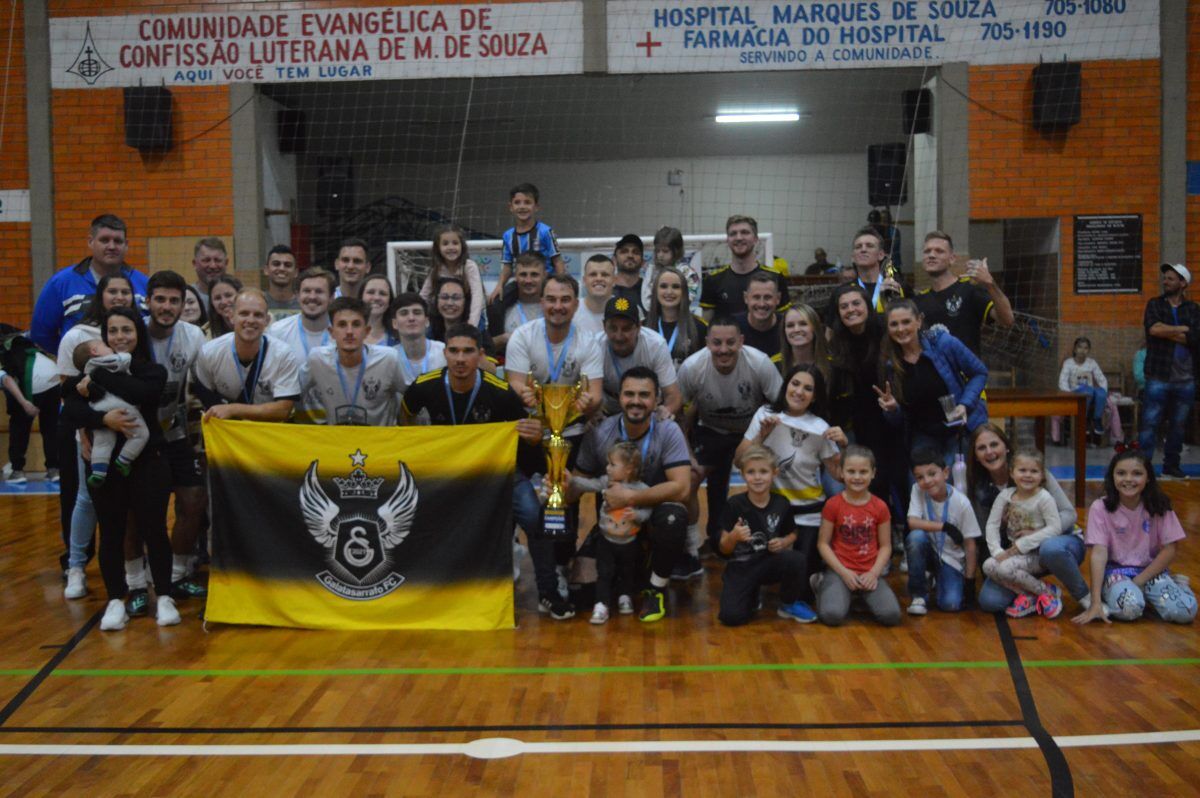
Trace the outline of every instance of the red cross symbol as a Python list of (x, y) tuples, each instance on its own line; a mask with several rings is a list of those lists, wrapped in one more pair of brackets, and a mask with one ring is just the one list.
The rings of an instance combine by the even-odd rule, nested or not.
[(653, 53), (651, 48), (662, 46), (662, 42), (652, 40), (651, 34), (648, 30), (644, 42), (636, 42), (634, 46), (638, 47), (645, 48), (647, 58), (651, 57)]

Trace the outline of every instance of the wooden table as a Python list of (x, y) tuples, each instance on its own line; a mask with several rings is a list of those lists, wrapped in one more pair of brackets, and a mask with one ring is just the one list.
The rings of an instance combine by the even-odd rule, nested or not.
[(1045, 452), (1046, 417), (1055, 416), (1075, 416), (1075, 422), (1073, 431), (1075, 447), (1075, 507), (1083, 507), (1085, 502), (1087, 423), (1087, 397), (1083, 394), (1060, 392), (1040, 392), (1023, 389), (989, 388), (986, 393), (989, 418), (1035, 417), (1035, 442), (1039, 450)]

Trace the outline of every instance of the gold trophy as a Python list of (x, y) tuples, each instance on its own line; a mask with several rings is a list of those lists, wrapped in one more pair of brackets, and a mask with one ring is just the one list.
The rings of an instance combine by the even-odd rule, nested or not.
[[(889, 254), (885, 259), (882, 265), (882, 274), (885, 279), (896, 280), (898, 275), (898, 271), (895, 267), (892, 259)], [(894, 289), (887, 289), (882, 292), (885, 300), (890, 301), (901, 297), (902, 294)]]
[(527, 376), (528, 384), (536, 396), (538, 409), (537, 415), (550, 432), (549, 437), (543, 441), (546, 459), (545, 487), (549, 495), (543, 510), (543, 534), (549, 537), (562, 537), (569, 534), (566, 522), (565, 473), (571, 445), (562, 435), (565, 428), (580, 415), (576, 403), (584, 388), (582, 379), (571, 385), (538, 383), (531, 371)]

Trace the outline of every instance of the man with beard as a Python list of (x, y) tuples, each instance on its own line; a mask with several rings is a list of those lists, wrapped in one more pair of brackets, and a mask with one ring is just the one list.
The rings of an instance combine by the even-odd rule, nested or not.
[(778, 361), (781, 349), (780, 323), (778, 313), (779, 304), (781, 299), (776, 282), (768, 272), (760, 272), (752, 274), (744, 296), (747, 312), (734, 316), (743, 335), (745, 344), (765, 354), (774, 361)]
[(787, 281), (783, 275), (768, 269), (758, 262), (756, 249), (759, 242), (757, 221), (749, 216), (733, 215), (726, 222), (727, 244), (730, 250), (732, 260), (729, 266), (715, 270), (703, 279), (700, 303), (705, 320), (709, 321), (716, 316), (732, 316), (746, 311), (745, 296), (752, 275), (762, 273), (775, 281), (783, 303), (777, 310), (786, 310), (790, 305)]
[(1138, 447), (1152, 460), (1157, 438), (1157, 428), (1163, 417), (1168, 418), (1162, 475), (1181, 479), (1186, 476), (1180, 467), (1183, 434), (1187, 418), (1196, 397), (1196, 381), (1200, 376), (1200, 306), (1184, 297), (1184, 293), (1190, 282), (1190, 272), (1184, 265), (1162, 263), (1162, 296), (1150, 299), (1144, 313), (1147, 352), (1145, 362), (1146, 385)]
[[(187, 423), (187, 398), (188, 378), (205, 342), (204, 334), (197, 326), (180, 320), (186, 288), (184, 277), (172, 271), (160, 271), (151, 276), (147, 285), (149, 316), (147, 330), (153, 359), (167, 370), (167, 381), (158, 412), (158, 421), (164, 431), (164, 453), (170, 467), (175, 501), (175, 521), (172, 536), (172, 596), (177, 599), (206, 596), (206, 588), (190, 576), (191, 562), (207, 503), (203, 471), (190, 441)], [(147, 587), (140, 551), (136, 558), (127, 558), (126, 567), (127, 579), (132, 570), (141, 572), (140, 584), (128, 584), (131, 590)]]
[(329, 304), (328, 312), (333, 345), (314, 348), (309, 354), (303, 374), (305, 393), (320, 402), (327, 425), (392, 426), (397, 424), (400, 401), (405, 385), (396, 351), (388, 346), (367, 346), (364, 341), (370, 329), (368, 309), (359, 299), (340, 297)]
[[(719, 521), (726, 502), (734, 454), (755, 412), (762, 405), (775, 399), (783, 383), (779, 372), (767, 356), (755, 349), (744, 347), (743, 337), (737, 324), (730, 317), (716, 317), (709, 327), (706, 346), (686, 359), (678, 371), (680, 388), (684, 401), (690, 405), (684, 428), (689, 430), (694, 458), (689, 496), (696, 496), (701, 482), (707, 479), (708, 514), (707, 532), (710, 543), (715, 551), (721, 530)], [(678, 577), (690, 576), (699, 570), (697, 554), (700, 543), (698, 532), (689, 532), (687, 572), (679, 572)]]
[(642, 282), (645, 265), (644, 254), (644, 244), (640, 236), (630, 233), (621, 238), (614, 249), (614, 260), (616, 267), (616, 273), (613, 297), (624, 297), (630, 301), (634, 308), (640, 308), (642, 293)]
[(200, 296), (206, 308), (210, 308), (209, 294), (212, 287), (218, 278), (225, 274), (228, 264), (228, 256), (225, 244), (220, 238), (212, 237), (200, 239), (194, 246), (193, 266), (196, 276), (196, 281), (193, 286)]
[[(299, 300), (300, 313), (274, 322), (268, 330), (270, 336), (290, 351), (302, 369), (306, 366), (311, 351), (331, 343), (328, 310), (336, 283), (333, 274), (318, 267), (313, 267), (302, 273), (299, 280)], [(295, 420), (302, 423), (324, 423), (324, 416), (319, 399), (314, 395), (306, 393), (296, 405)]]
[[(584, 430), (584, 419), (599, 407), (604, 373), (603, 358), (596, 338), (582, 334), (572, 322), (578, 306), (578, 283), (570, 275), (554, 274), (548, 277), (543, 289), (541, 302), (543, 318), (530, 321), (513, 332), (508, 344), (506, 356), (506, 373), (508, 381), (529, 409), (538, 407), (538, 397), (528, 381), (529, 373), (541, 384), (574, 384), (583, 378), (587, 383), (576, 404), (580, 419), (566, 427), (562, 435), (572, 446), (571, 466)], [(564, 620), (574, 616), (574, 610), (559, 587), (556, 566), (565, 566), (574, 552), (573, 537), (548, 538), (539, 527), (529, 537), (539, 595), (539, 609), (557, 620)]]
[(197, 381), (195, 392), (206, 408), (205, 417), (273, 422), (286, 421), (300, 395), (300, 362), (284, 344), (266, 333), (269, 318), (265, 296), (259, 289), (244, 289), (236, 297), (234, 307), (234, 331), (204, 344), (195, 366)]
[(666, 615), (665, 588), (678, 561), (683, 557), (688, 513), (685, 505), (690, 487), (690, 457), (683, 431), (673, 420), (659, 420), (654, 413), (660, 388), (655, 370), (639, 365), (627, 370), (621, 378), (619, 396), (620, 413), (603, 420), (586, 434), (574, 469), (581, 475), (596, 477), (604, 474), (609, 450), (618, 442), (628, 441), (637, 445), (641, 452), (641, 480), (649, 487), (639, 490), (623, 485), (609, 486), (603, 497), (611, 508), (635, 507), (652, 509), (649, 525), (639, 535), (651, 550), (649, 578), (643, 593), (639, 618), (644, 622), (658, 621)]
[(619, 391), (624, 373), (635, 367), (647, 367), (655, 371), (657, 385), (661, 387), (664, 412), (667, 417), (673, 417), (682, 407), (674, 364), (663, 338), (657, 333), (639, 324), (637, 306), (625, 296), (615, 296), (607, 302), (604, 313), (604, 334), (600, 342), (604, 352), (603, 411), (606, 416), (619, 412)]
[(952, 239), (947, 233), (935, 230), (925, 236), (923, 251), (923, 266), (931, 282), (930, 287), (917, 293), (914, 299), (924, 318), (924, 327), (929, 328), (936, 324), (943, 324), (952, 335), (968, 346), (977, 356), (981, 355), (981, 334), (983, 326), (990, 317), (1000, 327), (1009, 328), (1015, 322), (1011, 304), (990, 273), (986, 259), (968, 261), (965, 275), (959, 278), (950, 270), (955, 258)]

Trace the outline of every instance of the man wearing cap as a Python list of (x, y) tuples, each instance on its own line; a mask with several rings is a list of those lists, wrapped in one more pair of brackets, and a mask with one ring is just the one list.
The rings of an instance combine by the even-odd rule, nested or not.
[(603, 411), (606, 416), (620, 412), (619, 394), (623, 375), (635, 366), (645, 366), (655, 372), (661, 393), (662, 415), (672, 418), (682, 408), (682, 400), (677, 381), (676, 370), (665, 340), (658, 333), (640, 325), (637, 304), (625, 296), (614, 296), (607, 301), (604, 312), (603, 336), (598, 338), (604, 357)]
[(1184, 293), (1191, 280), (1190, 272), (1184, 265), (1163, 263), (1161, 267), (1163, 294), (1148, 301), (1143, 321), (1146, 332), (1146, 353), (1145, 366), (1146, 386), (1141, 418), (1139, 447), (1152, 461), (1160, 421), (1166, 416), (1167, 428), (1162, 475), (1183, 478), (1180, 462), (1184, 426), (1195, 399), (1200, 349), (1200, 306), (1184, 297)]
[(614, 261), (617, 268), (613, 296), (628, 298), (636, 309), (640, 305), (642, 290), (643, 273), (645, 268), (644, 251), (644, 243), (639, 236), (631, 233), (623, 236), (614, 248)]

